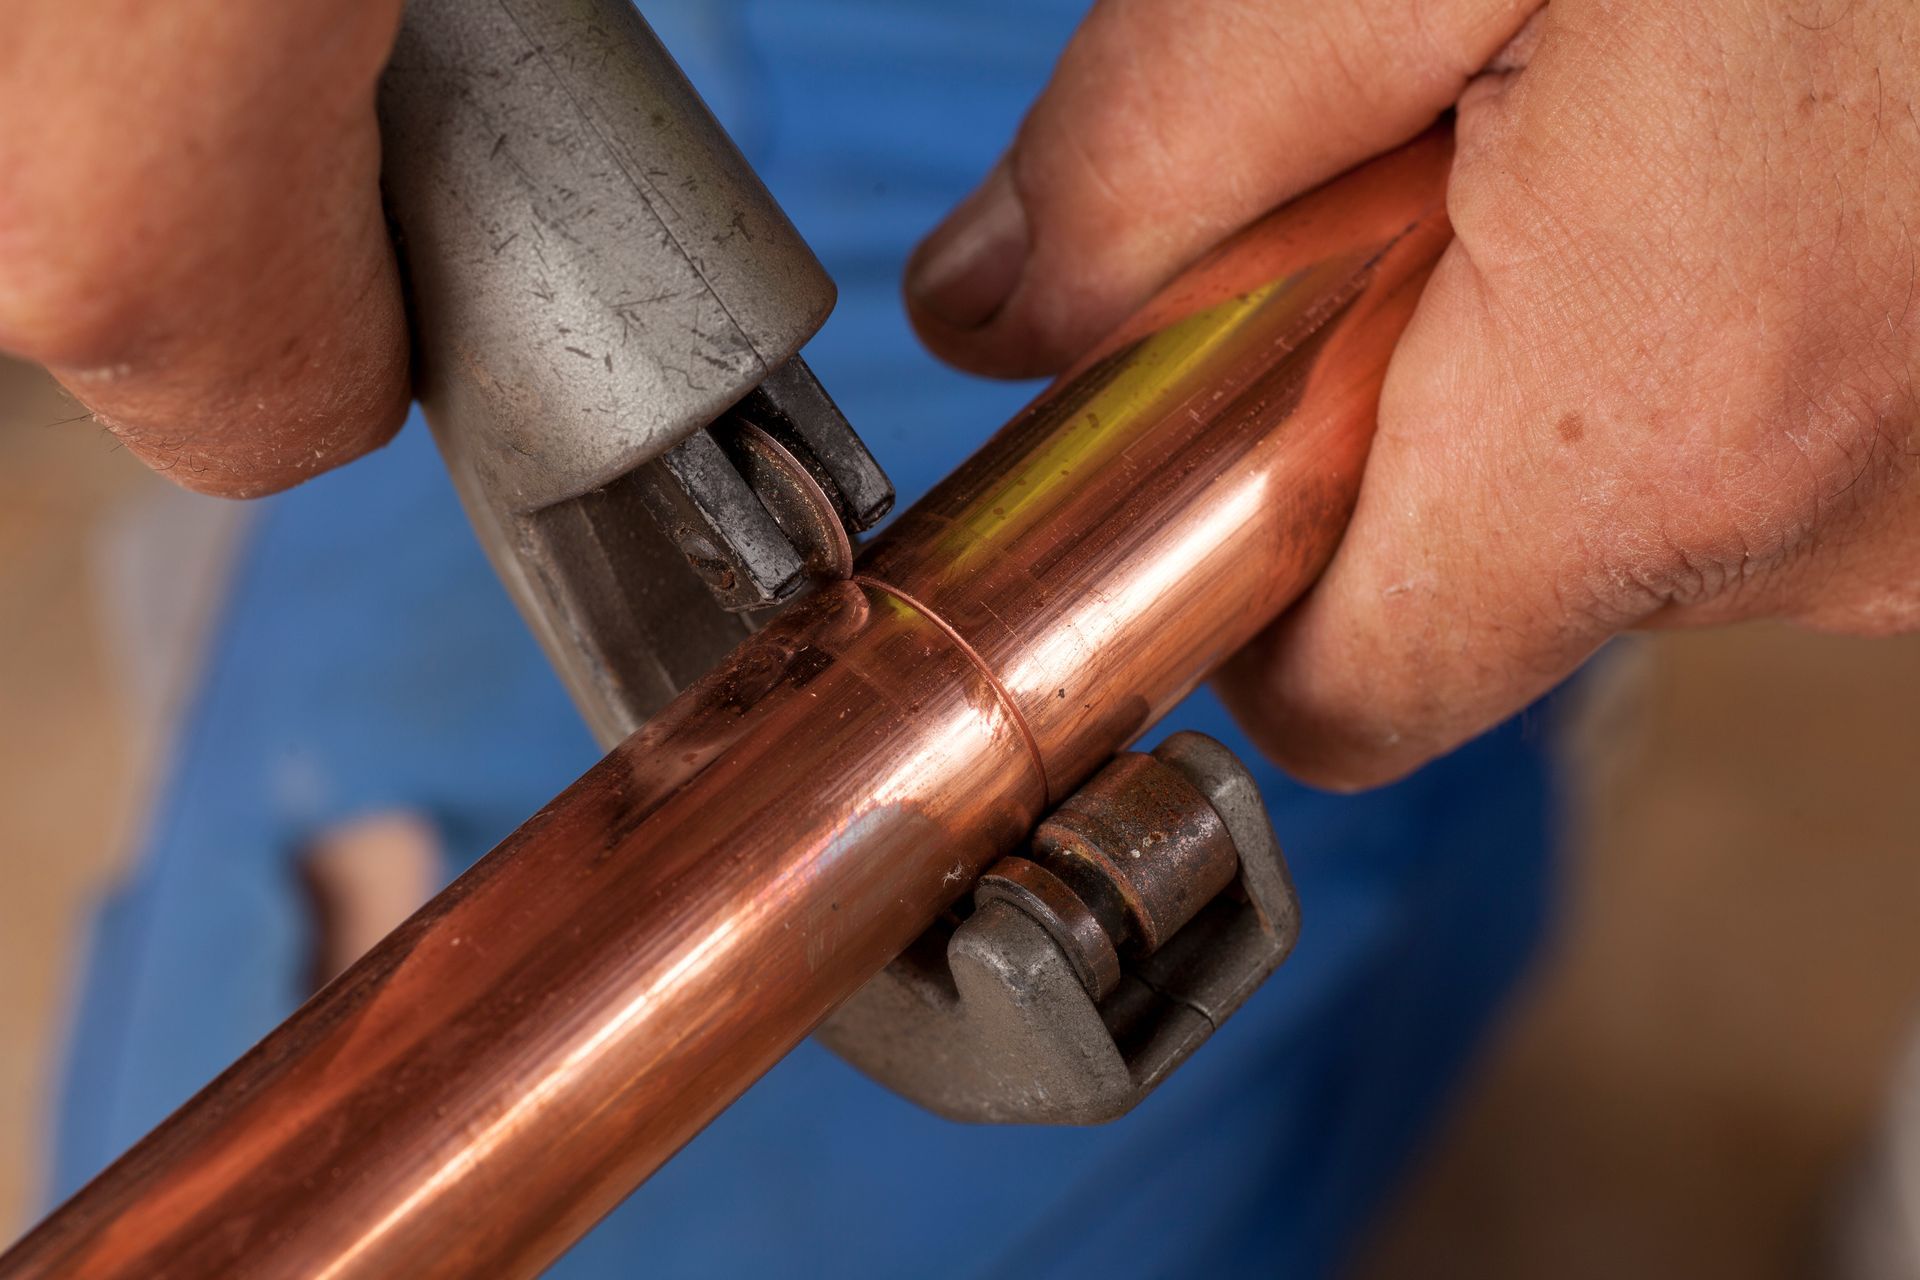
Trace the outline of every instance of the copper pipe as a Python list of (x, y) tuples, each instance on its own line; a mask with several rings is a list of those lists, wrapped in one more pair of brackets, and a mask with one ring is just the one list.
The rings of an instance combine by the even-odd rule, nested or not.
[(919, 933), (1065, 793), (1144, 729), (1294, 599), (1326, 561), (1350, 510), (1390, 349), (1448, 235), (1442, 199), (1449, 143), (1435, 134), (1270, 217), (1192, 269), (910, 512), (860, 560), (858, 578), (825, 589), (739, 650), (353, 967), (0, 1259), (0, 1277), (533, 1275), (587, 1230)]

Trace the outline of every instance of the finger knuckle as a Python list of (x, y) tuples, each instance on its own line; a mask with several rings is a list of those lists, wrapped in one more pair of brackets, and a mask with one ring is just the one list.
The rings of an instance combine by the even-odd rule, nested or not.
[(1456, 156), (1448, 192), (1448, 213), (1458, 240), (1482, 272), (1497, 277), (1528, 271), (1536, 274), (1540, 264), (1558, 262), (1579, 242), (1577, 229), (1570, 224), (1570, 211), (1582, 206), (1567, 198), (1558, 160), (1538, 156), (1533, 149), (1508, 137), (1493, 137), (1462, 147)]
[(1715, 600), (1744, 583), (1752, 573), (1753, 558), (1733, 537), (1714, 541), (1678, 541), (1661, 533), (1647, 538), (1629, 538), (1615, 556), (1585, 573), (1587, 607), (1617, 631), (1636, 624), (1665, 608), (1700, 606)]

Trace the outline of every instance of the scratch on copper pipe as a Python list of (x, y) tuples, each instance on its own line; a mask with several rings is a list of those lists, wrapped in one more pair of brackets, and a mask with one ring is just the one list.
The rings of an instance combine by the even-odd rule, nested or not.
[(863, 573), (854, 573), (849, 580), (888, 594), (910, 606), (947, 635), (978, 669), (981, 674), (994, 690), (998, 698), (1022, 736), (1042, 785), (1045, 802), (1049, 807), (1056, 802), (1037, 740), (1014, 699), (999, 677), (960, 633), (933, 609), (903, 590)]

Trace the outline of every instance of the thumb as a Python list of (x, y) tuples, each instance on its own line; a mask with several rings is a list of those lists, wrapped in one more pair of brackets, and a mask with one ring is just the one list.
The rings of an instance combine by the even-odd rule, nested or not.
[(1056, 372), (1102, 336), (1178, 269), (1252, 218), (1353, 165), (1414, 136), (1452, 104), (1468, 80), (1520, 27), (1538, 0), (1101, 0), (1076, 34), (1004, 160), (919, 248), (908, 265), (908, 313), (923, 340), (937, 355), (965, 369), (1004, 377)]

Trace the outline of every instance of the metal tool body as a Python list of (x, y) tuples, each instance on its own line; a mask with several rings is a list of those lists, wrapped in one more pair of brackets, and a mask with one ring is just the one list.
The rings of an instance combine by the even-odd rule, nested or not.
[(491, 558), (603, 745), (614, 744), (747, 636), (760, 612), (789, 600), (815, 575), (846, 570), (848, 535), (874, 525), (892, 505), (892, 487), (796, 353), (828, 316), (836, 296), (830, 278), (628, 0), (410, 0), (380, 95), (387, 196), (405, 271), (415, 336), (417, 392), (469, 514)]
[(1132, 1109), (1202, 1045), (1285, 959), (1298, 937), (1300, 912), (1292, 881), (1253, 778), (1225, 746), (1199, 733), (1182, 732), (1148, 755), (1121, 755), (1039, 825), (1027, 851), (1002, 858), (980, 877), (966, 918), (939, 922), (836, 1012), (818, 1034), (827, 1045), (891, 1089), (953, 1120), (1084, 1125), (1112, 1120)]
[[(523, 1276), (543, 1268), (1028, 839), (1035, 826), (1300, 594), (1329, 558), (1353, 504), (1388, 358), (1449, 235), (1443, 198), (1450, 146), (1436, 135), (1354, 173), (1250, 229), (1186, 273), (859, 555), (853, 579), (821, 587), (760, 631), (0, 1259), (0, 1275)], [(1143, 900), (1128, 930), (1174, 918)]]
[[(487, 552), (605, 747), (619, 742), (809, 582), (843, 579), (853, 571), (853, 535), (874, 525), (892, 505), (892, 487), (797, 353), (834, 305), (831, 280), (627, 0), (513, 0), (478, 7), (459, 0), (412, 0), (381, 94), (389, 206), (408, 271), (421, 402)], [(823, 1040), (864, 1071), (905, 1095), (961, 1116), (1037, 1122), (1089, 1116), (1063, 1102), (1086, 1091), (1117, 1115), (1111, 1063), (1075, 1049), (1050, 1062), (1021, 1058), (1032, 1038), (995, 1039), (962, 1004), (930, 996), (953, 985), (944, 964), (923, 972), (908, 955), (827, 1027)], [(1027, 940), (987, 925), (1007, 913), (987, 910), (960, 938), (968, 955), (1002, 946), (998, 973), (1034, 971), (1005, 963)], [(1060, 1081), (1024, 1110), (1013, 1109), (997, 1079), (1065, 1073), (1082, 1082)], [(999, 1077), (954, 1072), (940, 1037), (996, 1059)], [(1060, 1032), (1087, 1024), (1082, 1010), (1043, 1003)]]

